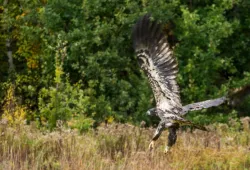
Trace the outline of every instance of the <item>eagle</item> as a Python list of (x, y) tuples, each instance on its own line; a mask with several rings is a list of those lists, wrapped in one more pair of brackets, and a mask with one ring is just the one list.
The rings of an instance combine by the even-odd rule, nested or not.
[(173, 55), (173, 53), (169, 46), (168, 42), (167, 37), (163, 32), (161, 24), (159, 24), (157, 20), (151, 21), (151, 14), (146, 14), (138, 20), (133, 29), (132, 33), (133, 45), (137, 58), (139, 64), (141, 68), (147, 76), (151, 87), (153, 92), (156, 103), (156, 107), (149, 110), (147, 112), (148, 115), (153, 116), (154, 115), (159, 117), (160, 121), (156, 130), (149, 145), (149, 149), (153, 150), (155, 141), (159, 138), (164, 129), (169, 129), (168, 141), (167, 145), (164, 151), (165, 153), (169, 152), (170, 148), (174, 145), (177, 139), (177, 133), (176, 133), (180, 126), (185, 126), (187, 125), (205, 131), (207, 131), (206, 127), (195, 124), (188, 120), (184, 118), (184, 115), (190, 111), (195, 110), (199, 110), (204, 108), (208, 108), (214, 106), (218, 106), (226, 101), (226, 97), (219, 98), (186, 105), (187, 106), (182, 106), (179, 87), (177, 83), (176, 78), (178, 71), (178, 64), (176, 59)]

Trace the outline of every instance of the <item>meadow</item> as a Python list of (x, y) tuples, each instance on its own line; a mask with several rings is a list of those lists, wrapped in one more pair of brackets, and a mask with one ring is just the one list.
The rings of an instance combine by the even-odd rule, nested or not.
[(188, 169), (236, 169), (250, 169), (250, 141), (249, 124), (241, 125), (235, 121), (229, 125), (225, 124), (216, 124), (208, 126), (211, 132), (205, 132), (198, 130), (193, 130), (188, 128), (179, 130), (177, 142), (172, 149), (170, 153), (164, 155), (163, 151), (167, 140), (168, 131), (165, 131), (156, 143), (156, 147), (151, 153), (148, 149), (148, 145), (155, 129), (151, 128), (143, 128), (127, 124), (119, 124), (115, 123), (106, 125), (99, 126), (97, 130), (93, 130), (80, 134), (77, 130), (58, 127), (56, 131), (51, 132), (44, 130), (38, 129), (35, 124), (27, 125), (20, 125), (13, 127), (8, 126), (7, 124), (1, 123), (0, 132), (0, 169), (7, 170), (14, 170), (61, 169), (69, 170), (90, 169), (111, 169), (115, 170), (119, 169), (123, 170), (136, 169), (165, 169), (169, 170)]
[[(176, 0), (172, 1), (160, 0), (155, 1), (139, 0), (114, 1), (98, 0), (89, 0), (59, 1), (45, 0), (33, 1), (4, 0), (0, 5), (0, 140), (0, 170), (97, 170), (101, 169), (116, 170), (150, 169), (175, 170), (217, 170), (239, 170), (250, 169), (250, 128), (249, 119), (241, 124), (239, 117), (250, 116), (250, 14), (250, 0), (234, 0), (194, 1)], [(168, 131), (165, 131), (156, 143), (156, 148), (151, 152), (147, 149), (156, 127), (141, 127), (126, 123), (122, 124), (113, 122), (131, 122), (138, 125), (143, 120), (151, 124), (155, 122), (144, 113), (150, 108), (155, 107), (154, 97), (147, 77), (139, 67), (135, 51), (133, 47), (132, 31), (137, 20), (146, 13), (152, 14), (152, 20), (157, 21), (162, 25), (162, 32), (167, 36), (169, 46), (177, 60), (179, 69), (177, 82), (180, 87), (180, 94), (183, 104), (187, 104), (216, 98), (227, 95), (231, 98), (227, 103), (216, 109), (207, 109), (201, 112), (194, 112), (187, 117), (196, 123), (207, 124), (208, 132), (192, 129), (186, 127), (179, 130), (177, 142), (166, 156), (163, 151), (167, 142)], [(101, 125), (96, 129), (91, 129), (95, 122), (109, 122)], [(228, 124), (216, 123), (212, 122), (223, 122)], [(67, 125), (62, 126), (60, 121)], [(172, 67), (172, 63), (166, 67)], [(161, 30), (157, 28), (154, 32)], [(150, 38), (160, 38), (156, 36)]]

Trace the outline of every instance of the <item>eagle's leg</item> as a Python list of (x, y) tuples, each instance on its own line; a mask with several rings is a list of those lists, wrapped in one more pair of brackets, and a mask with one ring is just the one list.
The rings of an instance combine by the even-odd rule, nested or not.
[(158, 126), (155, 132), (151, 142), (149, 145), (150, 152), (154, 147), (154, 142), (158, 139), (165, 128), (165, 123), (162, 121), (161, 121)]
[(168, 130), (169, 128), (168, 143), (165, 149), (164, 153), (165, 153), (169, 152), (170, 148), (176, 143), (177, 137), (176, 130), (177, 132), (178, 127), (169, 127)]

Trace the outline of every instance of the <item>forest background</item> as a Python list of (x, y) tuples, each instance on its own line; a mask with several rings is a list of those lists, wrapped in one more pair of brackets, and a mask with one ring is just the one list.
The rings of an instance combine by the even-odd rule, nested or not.
[[(76, 0), (72, 1), (62, 0), (0, 0), (0, 11), (1, 26), (0, 43), (0, 116), (11, 124), (15, 124), (36, 122), (37, 127), (52, 129), (56, 127), (58, 123), (84, 131), (103, 122), (115, 122), (139, 124), (143, 119), (148, 126), (156, 122), (146, 116), (145, 112), (155, 105), (153, 95), (147, 79), (139, 67), (132, 46), (131, 31), (138, 18), (146, 13), (151, 13), (153, 18), (160, 21), (178, 60), (179, 68), (178, 81), (181, 91), (182, 105), (223, 96), (235, 89), (242, 89), (250, 85), (250, 2), (246, 0), (178, 0), (167, 1), (127, 0), (123, 1), (111, 0)], [(188, 118), (196, 123), (207, 124), (218, 122), (226, 123), (233, 119), (250, 115), (250, 96), (246, 96), (233, 105), (225, 105), (215, 108), (189, 113)]]

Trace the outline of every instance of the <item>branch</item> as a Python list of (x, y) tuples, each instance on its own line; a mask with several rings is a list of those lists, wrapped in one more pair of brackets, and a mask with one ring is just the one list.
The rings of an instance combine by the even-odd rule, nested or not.
[(8, 37), (6, 40), (7, 55), (8, 56), (9, 70), (10, 73), (14, 72), (15, 69), (13, 61), (13, 57), (11, 47), (11, 41)]

